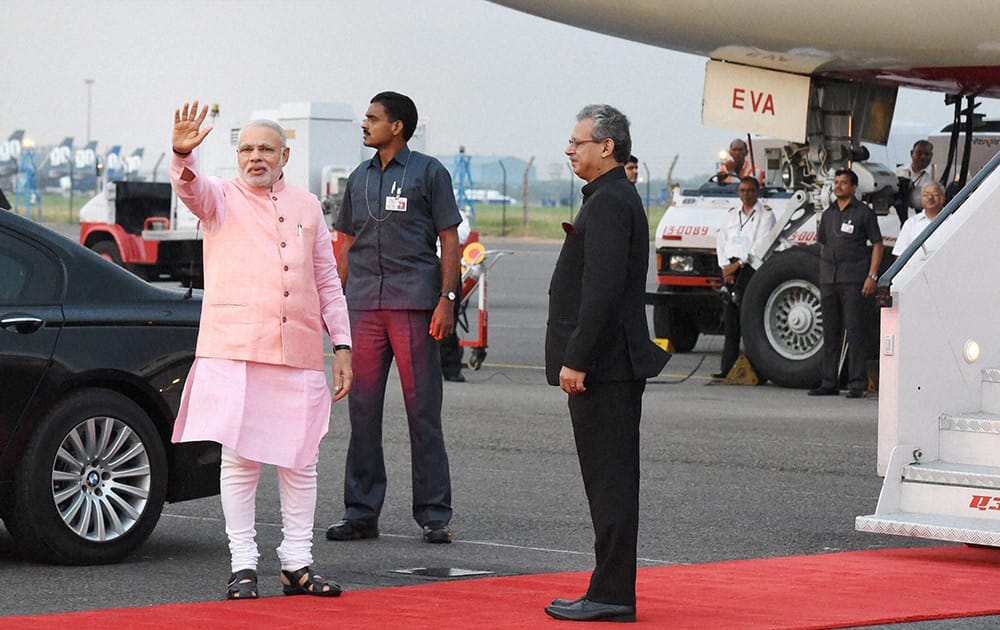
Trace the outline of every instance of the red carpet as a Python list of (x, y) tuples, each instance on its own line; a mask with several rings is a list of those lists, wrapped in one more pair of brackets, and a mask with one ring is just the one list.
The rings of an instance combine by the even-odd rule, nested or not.
[[(939, 547), (840, 553), (640, 569), (638, 581), (638, 626), (650, 628), (826, 628), (995, 614), (1000, 614), (996, 585), (1000, 574), (1000, 550), (959, 547)], [(548, 618), (541, 609), (554, 597), (574, 597), (586, 588), (588, 573), (566, 573), (480, 579), (350, 592), (339, 598), (272, 597), (250, 602), (217, 602), (89, 611), (76, 613), (0, 618), (1, 628), (71, 628), (78, 630), (117, 628), (299, 628), (481, 630), (500, 628), (523, 629), (570, 627), (567, 623)]]

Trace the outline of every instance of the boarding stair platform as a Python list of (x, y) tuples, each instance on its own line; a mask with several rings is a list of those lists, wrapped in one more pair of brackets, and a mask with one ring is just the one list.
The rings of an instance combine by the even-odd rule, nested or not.
[(924, 447), (901, 444), (893, 448), (875, 514), (856, 517), (855, 530), (873, 533), (899, 535), (1000, 547), (1000, 368), (982, 369), (982, 402), (980, 411), (960, 413), (943, 413), (938, 417), (937, 448), (925, 449), (938, 452), (935, 461), (924, 461)]

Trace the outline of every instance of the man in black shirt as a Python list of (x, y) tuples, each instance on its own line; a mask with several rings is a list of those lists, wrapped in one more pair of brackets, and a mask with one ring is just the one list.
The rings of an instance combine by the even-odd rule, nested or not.
[[(835, 395), (839, 393), (839, 364), (842, 334), (846, 327), (849, 346), (848, 361), (848, 398), (861, 398), (866, 390), (865, 360), (866, 334), (864, 319), (865, 298), (874, 293), (883, 251), (882, 238), (874, 211), (855, 197), (859, 177), (850, 169), (841, 169), (835, 173), (834, 192), (836, 199), (822, 214), (817, 237), (821, 246), (820, 277), (824, 341), (823, 379), (820, 386), (809, 391), (810, 396)], [(870, 251), (867, 242), (873, 243)]]

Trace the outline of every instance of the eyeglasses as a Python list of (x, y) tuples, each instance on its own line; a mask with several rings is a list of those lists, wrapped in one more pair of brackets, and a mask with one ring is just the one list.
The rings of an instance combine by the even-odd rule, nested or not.
[(577, 149), (580, 145), (588, 143), (600, 143), (604, 140), (596, 140), (592, 139), (588, 140), (576, 140), (572, 138), (568, 140), (568, 145), (574, 147), (572, 148)]
[(279, 149), (267, 144), (262, 144), (260, 145), (242, 145), (238, 147), (237, 151), (240, 155), (249, 156), (256, 150), (261, 154), (267, 156), (275, 154)]

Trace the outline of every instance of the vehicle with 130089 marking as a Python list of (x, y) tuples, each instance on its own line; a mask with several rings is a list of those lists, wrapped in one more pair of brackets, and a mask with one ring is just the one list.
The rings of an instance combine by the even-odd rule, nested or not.
[(32, 559), (63, 564), (99, 564), (119, 561), (140, 546), (158, 522), (163, 504), (218, 494), (220, 448), (214, 443), (170, 444), (170, 437), (185, 378), (194, 357), (201, 303), (200, 295), (157, 288), (57, 233), (7, 212), (0, 212), (0, 383), (0, 517), (20, 548)]
[[(822, 319), (819, 284), (819, 247), (816, 243), (817, 221), (811, 218), (782, 236), (780, 245), (759, 266), (744, 294), (740, 310), (742, 335), (745, 352), (759, 374), (779, 385), (791, 387), (812, 387), (819, 383), (822, 360)], [(668, 339), (676, 352), (690, 352), (701, 334), (723, 334), (723, 304), (721, 272), (716, 255), (717, 233), (730, 209), (739, 207), (738, 183), (717, 183), (714, 178), (697, 189), (686, 189), (677, 194), (656, 228), (655, 237), (657, 288), (647, 293), (647, 302), (653, 304), (654, 336)], [(784, 213), (799, 206), (802, 201), (790, 189), (763, 187), (759, 201), (780, 220)], [(879, 209), (878, 217), (887, 249), (891, 249), (899, 230), (898, 218)], [(877, 327), (877, 314), (873, 308), (871, 325)]]

